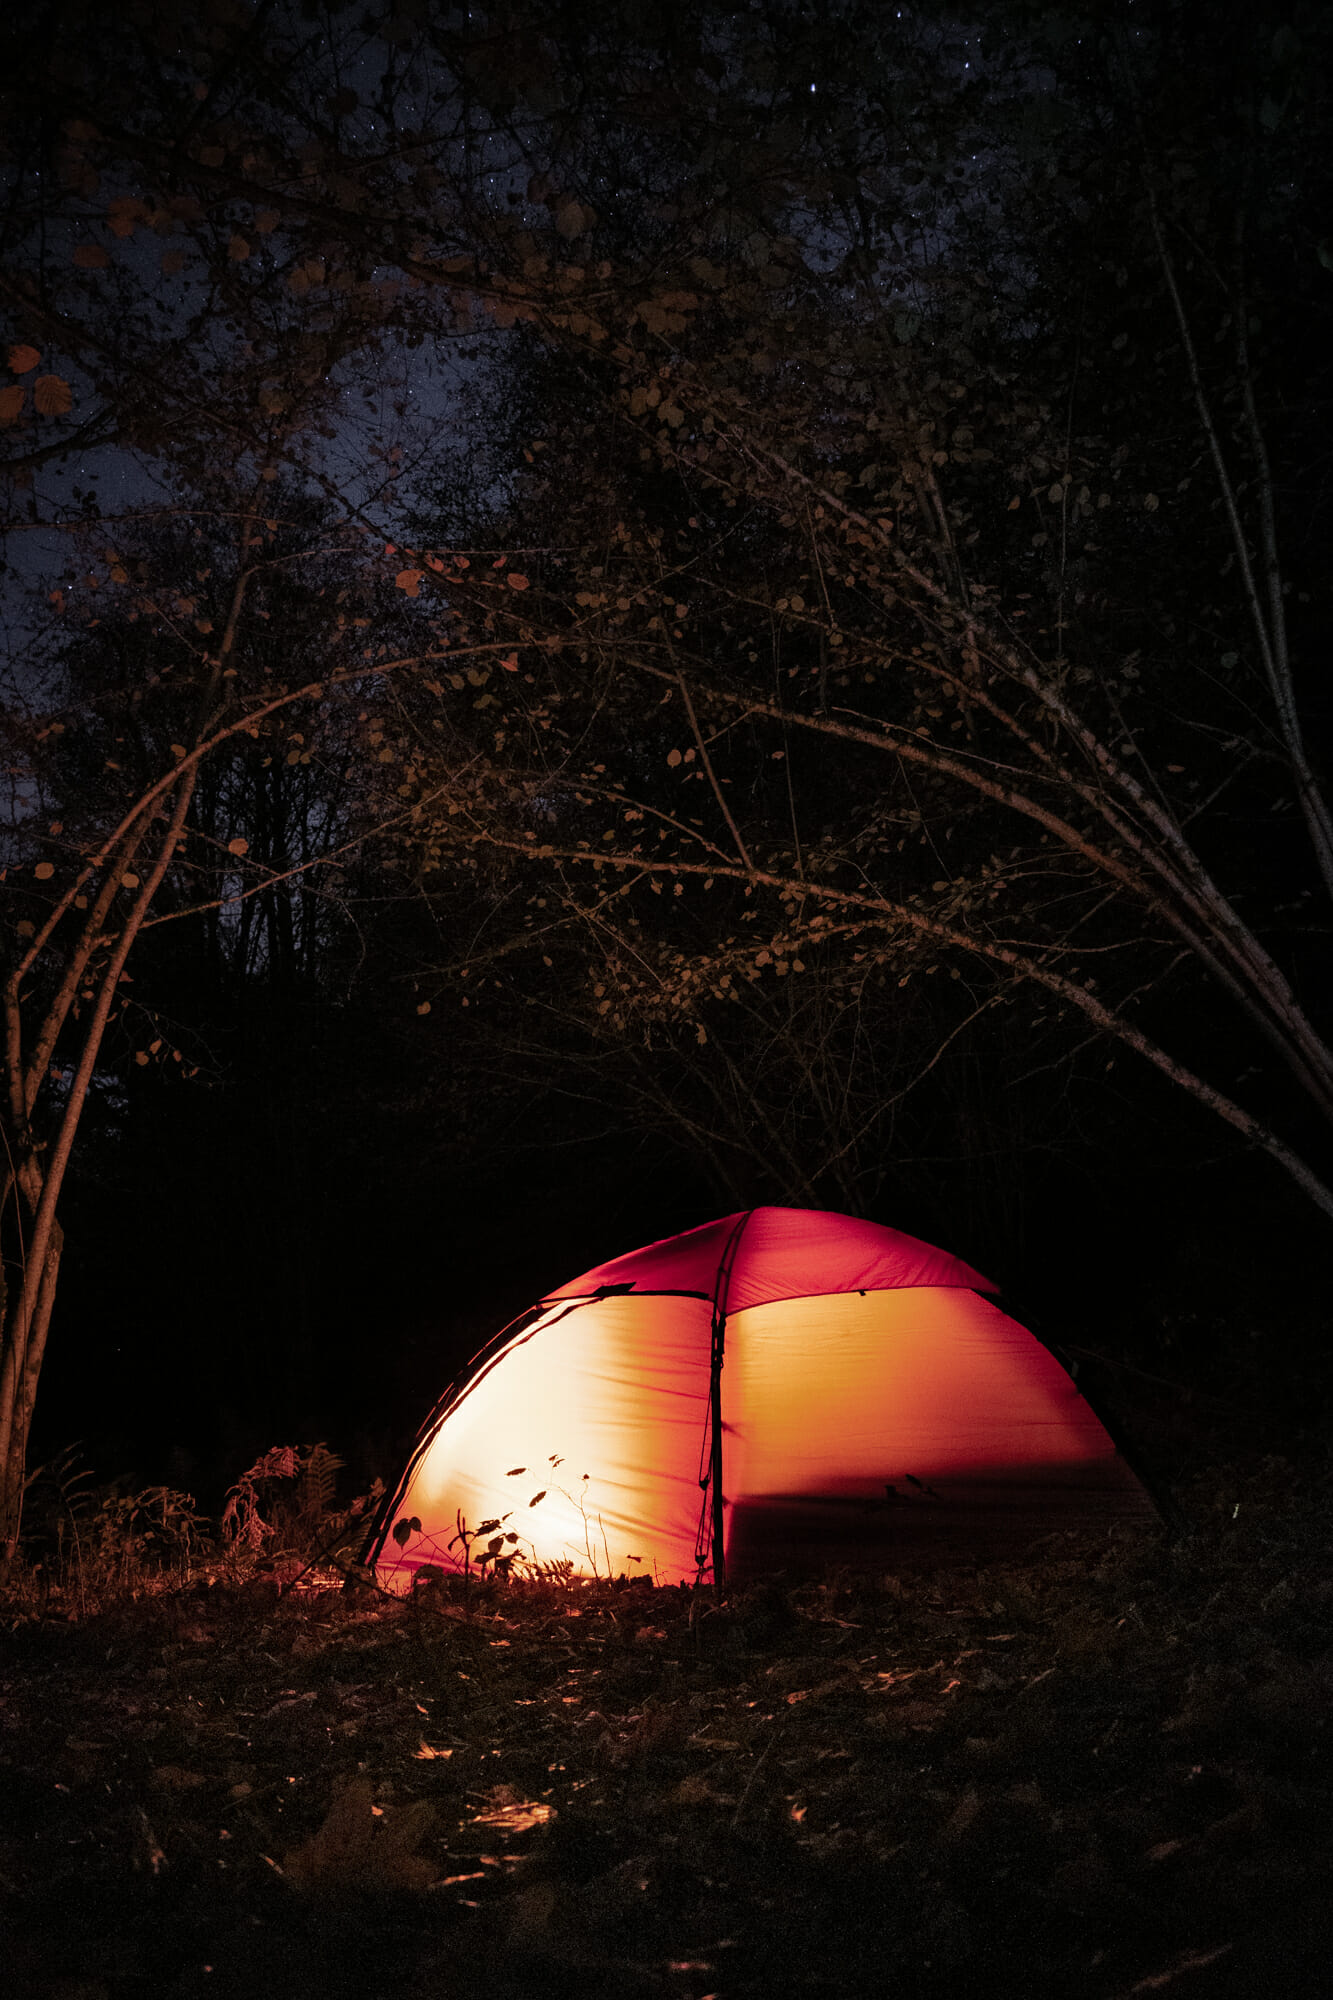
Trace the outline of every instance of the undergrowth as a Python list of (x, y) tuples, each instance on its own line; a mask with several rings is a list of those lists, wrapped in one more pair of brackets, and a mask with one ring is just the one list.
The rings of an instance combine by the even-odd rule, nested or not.
[(444, 1579), (393, 1601), (296, 1551), (300, 1474), (267, 1456), (245, 1475), (272, 1534), (233, 1538), (198, 1548), (187, 1576), (163, 1561), (152, 1590), (111, 1589), (83, 1615), (71, 1580), (44, 1601), (10, 1593), (0, 1687), (0, 1913), (11, 1992), (22, 2000), (137, 2000), (138, 1995), (506, 1996), (603, 2000), (832, 1994), (1114, 2000), (1163, 1992), (1189, 2000), (1324, 1993), (1333, 1860), (1327, 1803), (1333, 1784), (1333, 1477), (1327, 1452), (1216, 1469), (1181, 1495), (1182, 1530), (1052, 1537), (1029, 1562), (918, 1575), (775, 1579), (729, 1600), (622, 1581)]
[(200, 1585), (241, 1585), (262, 1577), (284, 1584), (312, 1570), (353, 1561), (383, 1489), (380, 1485), (340, 1506), (335, 1489), (344, 1461), (324, 1442), (271, 1448), (246, 1469), (229, 1490), (219, 1521), (207, 1519), (190, 1493), (159, 1485), (136, 1489), (126, 1479), (99, 1483), (77, 1446), (70, 1446), (31, 1473), (26, 1488), (22, 1558), (0, 1574), (0, 1611), (14, 1617), (65, 1614), (86, 1618), (120, 1604)]

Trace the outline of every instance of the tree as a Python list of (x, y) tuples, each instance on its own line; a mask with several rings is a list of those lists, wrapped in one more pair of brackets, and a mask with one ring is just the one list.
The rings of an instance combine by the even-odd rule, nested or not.
[[(811, 973), (840, 1010), (943, 971), (973, 989), (963, 1010), (1020, 994), (1065, 1030), (1126, 1045), (1273, 1158), (1327, 1213), (1333, 1201), (1317, 1159), (1333, 1107), (1333, 1058), (1301, 982), (1302, 916), (1325, 856), (1317, 729), (1301, 711), (1280, 552), (1292, 529), (1271, 463), (1311, 403), (1309, 354), (1236, 304), (1316, 300), (1315, 62), (1286, 38), (1244, 30), (1214, 57), (1183, 6), (1134, 37), (1092, 31), (1048, 7), (1006, 9), (1001, 42), (849, 5), (826, 23), (778, 0), (744, 18), (710, 7), (452, 17), (211, 11), (183, 22), (144, 4), (153, 38), (72, 0), (24, 23), (7, 210), (12, 381), (0, 400), (19, 480), (103, 441), (186, 477), (223, 459), (251, 497), (286, 477), (356, 531), (419, 645), (365, 653), (348, 675), (447, 650), (406, 699), (374, 689), (365, 722), (419, 891), (445, 912), (472, 878), (495, 896), (487, 946), (540, 981), (549, 925), (586, 978), (590, 1018), (634, 1035), (669, 1023), (751, 1062), (737, 989)], [(500, 382), (506, 404), (465, 545), (427, 491), (454, 410)], [(1315, 870), (1288, 836), (1239, 838), (1228, 814), (1298, 804)], [(1234, 260), (1277, 202), (1296, 256)], [(162, 781), (175, 809), (210, 739), (197, 725)], [(1231, 1080), (1247, 1036), (1268, 1052), (1250, 1110)], [(1259, 913), (1281, 882), (1291, 919), (1276, 938)], [(1240, 613), (1255, 655), (1216, 642)], [(1222, 995), (1240, 1033), (1233, 1039), (1202, 994)], [(1086, 250), (1097, 239), (1121, 248), (1114, 271)], [(1210, 466), (1222, 513), (1199, 498)]]
[[(1328, 1040), (1241, 899), (1282, 900), (1299, 913), (1311, 882), (1287, 839), (1248, 852), (1230, 837), (1226, 809), (1300, 805), (1316, 882), (1325, 874), (1327, 813), (1300, 722), (1280, 564), (1282, 525), (1234, 271), (1219, 284), (1230, 370), (1214, 386), (1199, 364), (1205, 298), (1191, 309), (1182, 290), (1177, 243), (1204, 225), (1230, 254), (1233, 203), (1272, 200), (1284, 163), (1261, 152), (1278, 119), (1238, 99), (1245, 172), (1198, 187), (1190, 160), (1226, 138), (1200, 125), (1174, 130), (1163, 162), (1145, 137), (1142, 94), (1126, 90), (1114, 41), (1100, 72), (1096, 109), (1119, 115), (1114, 146), (1087, 165), (1079, 193), (1089, 190), (1151, 249), (1125, 304), (1137, 344), (1156, 333), (1144, 390), (1115, 382), (1115, 394), (1083, 392), (1077, 364), (1082, 340), (1104, 340), (1112, 355), (1129, 346), (1107, 306), (1051, 352), (1003, 310), (942, 307), (909, 327), (867, 286), (830, 288), (806, 245), (769, 233), (740, 262), (709, 261), (699, 242), (650, 294), (617, 299), (590, 328), (588, 312), (561, 313), (559, 257), (524, 264), (529, 306), (548, 339), (576, 357), (581, 389), (566, 379), (559, 447), (590, 440), (568, 480), (555, 451), (540, 455), (515, 537), (552, 552), (506, 625), (520, 645), (514, 664), (542, 662), (535, 696), (501, 704), (513, 800), (507, 844), (565, 869), (561, 893), (597, 943), (598, 1003), (636, 1019), (720, 1000), (739, 970), (752, 977), (834, 938), (876, 939), (875, 955), (902, 979), (924, 956), (959, 953), (993, 977), (1034, 988), (1072, 1020), (1122, 1042), (1277, 1161), (1327, 1213), (1326, 1178), (1279, 1132), (1333, 1112)], [(1181, 979), (1209, 981), (1278, 1058), (1297, 1096), (1264, 1083), (1272, 1114), (1247, 1110), (1215, 1077)], [(783, 905), (756, 952), (730, 926), (734, 909), (692, 951), (679, 924), (650, 923), (644, 899), (666, 883), (733, 882)], [(787, 761), (794, 741), (836, 758), (850, 812), (832, 841), (812, 842), (767, 763)], [(1126, 386), (1146, 420), (1188, 396), (1196, 422), (1164, 451), (1111, 445), (1109, 427), (1124, 418)], [(1180, 111), (1180, 78), (1193, 49), (1174, 15), (1147, 65), (1160, 110)], [(504, 616), (490, 578), (453, 577), (450, 604), (483, 622)], [(1255, 682), (1222, 637), (1240, 613), (1251, 629), (1271, 726), (1255, 718)], [(1088, 215), (1057, 203), (1066, 300), (1070, 238)], [(1160, 622), (1152, 654), (1105, 631)], [(972, 834), (958, 863), (937, 863), (963, 814)], [(533, 799), (559, 804), (555, 834), (533, 832)], [(653, 728), (642, 711), (655, 687), (671, 728)], [(1252, 463), (1243, 482), (1231, 467), (1229, 430)], [(1217, 511), (1188, 492), (1208, 469)], [(1280, 68), (1291, 63), (1282, 35), (1263, 55)], [(457, 818), (432, 852), (456, 853)], [(505, 838), (481, 813), (472, 838)], [(1191, 619), (1204, 642), (1182, 647), (1177, 635)], [(550, 664), (552, 647), (573, 655), (569, 670)], [(1233, 609), (1216, 571), (1239, 584)], [(1171, 1052), (1182, 1030), (1197, 1054)], [(608, 870), (633, 890), (606, 891)]]
[[(278, 830), (273, 811), (303, 765), (345, 733), (334, 691), (365, 672), (337, 659), (337, 627), (352, 628), (312, 571), (339, 555), (257, 508), (275, 503), (275, 489), (261, 486), (237, 507), (173, 515), (154, 532), (131, 527), (87, 569), (64, 614), (74, 628), (49, 662), (47, 692), (19, 688), (4, 715), (12, 792), (20, 807), (9, 843), (12, 921), (5, 943), (5, 1165), (0, 1191), (7, 1282), (0, 1356), (0, 1526), (10, 1550), (19, 1526), (27, 1439), (64, 1249), (59, 1207), (77, 1136), (93, 1101), (115, 1099), (119, 1067), (180, 1058), (158, 1023), (150, 994), (126, 991), (146, 939), (159, 924), (198, 915), (238, 958), (311, 950), (312, 905), (292, 888), (364, 837), (328, 787)], [(289, 564), (305, 555), (304, 644), (265, 629), (293, 609)], [(233, 515), (223, 540), (219, 513)]]

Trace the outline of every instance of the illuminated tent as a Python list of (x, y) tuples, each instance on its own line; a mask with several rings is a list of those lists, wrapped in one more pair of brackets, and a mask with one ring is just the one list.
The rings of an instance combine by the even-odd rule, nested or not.
[(883, 1567), (1007, 1553), (1059, 1528), (1155, 1516), (1154, 1506), (1069, 1374), (1036, 1338), (983, 1295), (996, 1288), (957, 1258), (892, 1229), (824, 1211), (763, 1207), (722, 1218), (601, 1265), (553, 1291), (482, 1352), (437, 1408), (380, 1520), (367, 1555), (385, 1586), (404, 1591), (420, 1565), (462, 1568), (464, 1528), (477, 1558), (502, 1534), (498, 1553), (587, 1572), (647, 1574), (663, 1583), (855, 1562)]

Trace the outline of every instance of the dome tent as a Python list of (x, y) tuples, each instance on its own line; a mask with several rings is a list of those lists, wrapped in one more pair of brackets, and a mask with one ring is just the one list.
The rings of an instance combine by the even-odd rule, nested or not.
[(485, 1348), (437, 1407), (380, 1516), (366, 1556), (386, 1588), (407, 1590), (418, 1567), (463, 1568), (465, 1531), (482, 1553), (497, 1534), (523, 1562), (681, 1582), (853, 1562), (882, 1567), (1008, 1553), (1057, 1528), (1155, 1516), (1154, 1505), (1068, 1373), (1042, 1343), (984, 1296), (997, 1288), (955, 1257), (887, 1227), (829, 1212), (764, 1206), (722, 1218), (600, 1265), (553, 1291)]

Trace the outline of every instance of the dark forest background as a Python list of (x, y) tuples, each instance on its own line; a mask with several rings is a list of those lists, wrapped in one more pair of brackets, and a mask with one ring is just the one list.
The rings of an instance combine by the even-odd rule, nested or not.
[[(47, 5), (6, 29), (3, 445), (7, 455), (6, 952), (12, 1080), (38, 1050), (30, 1108), (9, 1097), (5, 1259), (12, 1304), (49, 1165), (66, 1130), (59, 1283), (31, 1441), (33, 1463), (76, 1437), (99, 1469), (215, 1495), (264, 1446), (328, 1438), (363, 1478), (388, 1474), (447, 1380), (504, 1321), (590, 1263), (735, 1208), (771, 1201), (854, 1210), (944, 1245), (1000, 1281), (1011, 1310), (1083, 1364), (1170, 1477), (1213, 1439), (1278, 1435), (1325, 1420), (1333, 1059), (1328, 1056), (1329, 443), (1328, 20), (1321, 8), (988, 5), (982, 19), (865, 6), (168, 6)], [(184, 810), (169, 843), (149, 794)]]

